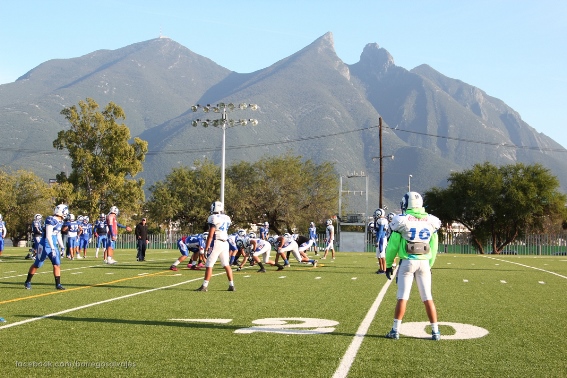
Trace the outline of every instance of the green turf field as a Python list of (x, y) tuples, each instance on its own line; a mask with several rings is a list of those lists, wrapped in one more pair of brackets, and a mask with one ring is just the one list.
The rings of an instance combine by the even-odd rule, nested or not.
[(62, 283), (68, 290), (56, 292), (49, 260), (32, 280), (32, 291), (25, 290), (23, 285), (30, 263), (22, 248), (6, 248), (0, 259), (0, 316), (8, 321), (0, 324), (0, 374), (4, 377), (128, 376), (139, 377), (520, 377), (567, 377), (567, 257), (440, 255), (433, 270), (433, 292), (438, 310), (442, 340), (436, 342), (426, 339), (429, 329), (423, 305), (414, 286), (399, 341), (383, 338), (392, 326), (396, 284), (375, 273), (377, 266), (374, 253), (338, 253), (336, 261), (320, 260), (317, 268), (292, 262), (292, 267), (279, 272), (270, 267), (266, 274), (256, 273), (256, 266), (235, 273), (236, 292), (227, 292), (228, 283), (223, 269), (217, 266), (207, 292), (194, 292), (202, 283), (203, 271), (190, 271), (182, 263), (178, 272), (168, 271), (169, 266), (179, 255), (177, 250), (148, 249), (146, 262), (135, 262), (136, 250), (116, 250), (117, 265), (109, 266), (93, 258), (62, 262)]

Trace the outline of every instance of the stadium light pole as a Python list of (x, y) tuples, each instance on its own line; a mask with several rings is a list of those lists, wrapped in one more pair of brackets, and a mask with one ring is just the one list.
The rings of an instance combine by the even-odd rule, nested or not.
[(411, 178), (414, 177), (410, 174), (408, 177), (408, 192), (412, 191), (411, 190)]
[(192, 112), (197, 112), (201, 108), (206, 113), (219, 113), (222, 118), (212, 119), (196, 119), (192, 121), (192, 126), (196, 127), (200, 125), (204, 127), (212, 126), (222, 128), (221, 175), (220, 201), (224, 204), (225, 184), (225, 156), (226, 128), (240, 125), (245, 126), (248, 124), (255, 126), (259, 123), (257, 119), (230, 119), (227, 117), (227, 113), (232, 111), (249, 109), (254, 111), (258, 109), (258, 105), (242, 103), (238, 105), (231, 103), (219, 103), (215, 105), (208, 104), (204, 105), (197, 104), (191, 107)]

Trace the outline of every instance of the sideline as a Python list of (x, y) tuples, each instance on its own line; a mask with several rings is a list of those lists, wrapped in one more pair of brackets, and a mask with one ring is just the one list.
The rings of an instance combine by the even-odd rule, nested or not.
[(486, 256), (483, 257), (485, 258), (492, 259), (498, 261), (505, 262), (513, 264), (532, 269), (541, 271), (547, 273), (557, 276), (561, 278), (567, 279), (567, 276), (562, 275), (551, 271), (540, 268), (535, 267), (511, 261), (498, 258)]
[[(108, 303), (115, 301), (153, 292), (174, 287), (201, 280), (204, 278), (202, 277), (198, 277), (189, 280), (174, 284), (156, 288), (146, 290), (101, 301), (88, 304), (49, 314), (34, 318), (32, 318), (0, 326), (0, 330), (25, 324), (40, 320), (49, 318), (95, 306)], [(214, 274), (212, 276), (224, 275), (225, 271)], [(148, 277), (146, 275), (142, 277)]]
[[(376, 299), (363, 320), (356, 333), (352, 342), (342, 358), (339, 366), (335, 372), (332, 378), (342, 378), (347, 377), (348, 373), (366, 334), (390, 285), (393, 280), (387, 280), (387, 281), (380, 291)], [(395, 278), (397, 273), (397, 266), (393, 273), (393, 277)]]

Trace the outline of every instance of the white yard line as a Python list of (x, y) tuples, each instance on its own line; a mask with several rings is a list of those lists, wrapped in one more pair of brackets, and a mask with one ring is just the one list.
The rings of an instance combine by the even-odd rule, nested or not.
[(551, 271), (531, 266), (515, 262), (497, 258), (493, 257), (483, 256), (486, 258), (509, 263), (513, 264), (532, 269), (541, 271), (547, 273), (557, 276), (561, 278), (567, 279), (567, 276), (562, 275)]
[[(386, 293), (392, 281), (388, 280), (382, 288), (373, 304), (369, 310), (357, 331), (352, 342), (343, 357), (339, 366), (335, 372), (332, 378), (340, 378), (347, 377), (349, 371), (365, 336), (366, 335), (371, 324)], [(395, 277), (396, 272), (395, 270), (393, 276)]]
[[(193, 279), (170, 285), (160, 287), (146, 290), (105, 300), (97, 302), (95, 302), (80, 306), (41, 316), (24, 320), (18, 322), (10, 323), (0, 326), (0, 330), (17, 326), (33, 322), (68, 313), (103, 304), (109, 303), (115, 301), (153, 292), (178, 286), (204, 279), (201, 277), (198, 278), (193, 278)], [(221, 272), (213, 275), (214, 276), (225, 274), (225, 272)]]

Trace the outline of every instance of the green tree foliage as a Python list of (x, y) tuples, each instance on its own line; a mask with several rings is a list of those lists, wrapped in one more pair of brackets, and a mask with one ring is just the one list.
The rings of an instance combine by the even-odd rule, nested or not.
[[(281, 157), (266, 157), (255, 163), (239, 162), (227, 168), (225, 182), (225, 210), (231, 217), (235, 228), (247, 228), (250, 223), (261, 223), (268, 221), (272, 230), (279, 233), (297, 228), (305, 233), (311, 220), (318, 223), (331, 216), (337, 207), (338, 199), (338, 177), (332, 164), (328, 163), (317, 165), (310, 160), (302, 161), (300, 156), (285, 155)], [(201, 232), (208, 215), (210, 204), (220, 198), (220, 170), (208, 160), (202, 163), (196, 162), (194, 170), (185, 167), (174, 169), (163, 181), (155, 183), (150, 189), (151, 197), (147, 204), (151, 217), (163, 223), (178, 222), (183, 229), (192, 232)]]
[(331, 163), (323, 163), (319, 166), (310, 160), (302, 161), (302, 157), (287, 154), (283, 156), (265, 157), (253, 164), (242, 162), (228, 169), (227, 176), (230, 180), (230, 207), (234, 212), (234, 218), (244, 226), (249, 223), (258, 223), (269, 222), (271, 229), (280, 234), (286, 231), (291, 232), (294, 227), (305, 233), (311, 221), (318, 223), (334, 214), (338, 205), (338, 177)]
[(68, 196), (61, 199), (68, 203), (72, 212), (95, 216), (100, 213), (106, 213), (111, 206), (116, 205), (124, 212), (139, 212), (144, 200), (143, 179), (133, 179), (137, 174), (142, 171), (146, 153), (148, 149), (147, 142), (136, 137), (130, 145), (130, 131), (126, 125), (117, 123), (126, 117), (120, 106), (110, 102), (101, 113), (98, 105), (93, 99), (87, 98), (86, 101), (80, 101), (78, 107), (74, 105), (61, 111), (70, 124), (70, 129), (60, 131), (52, 146), (60, 150), (67, 149), (72, 162), (72, 170), (68, 178), (63, 174), (56, 176), (59, 183), (70, 183), (73, 187), (72, 193), (65, 190), (57, 194)]
[(21, 170), (11, 173), (0, 171), (0, 209), (0, 214), (2, 214), (7, 226), (8, 233), (15, 244), (19, 241), (28, 239), (28, 233), (35, 214), (41, 214), (45, 217), (52, 214), (53, 208), (52, 190), (46, 182), (32, 172)]
[(565, 206), (567, 197), (558, 191), (560, 181), (545, 168), (538, 164), (527, 166), (521, 163), (497, 167), (489, 163), (475, 165), (472, 169), (461, 172), (453, 172), (448, 179), (449, 185), (446, 189), (434, 188), (424, 194), (428, 211), (437, 216), (445, 223), (460, 222), (470, 231), (473, 244), (480, 253), (484, 253), (484, 246), (490, 243), (493, 251), (499, 253), (517, 238), (529, 232), (542, 232), (546, 225), (563, 221), (566, 216)]
[(174, 168), (171, 173), (167, 175), (164, 181), (159, 181), (150, 187), (151, 196), (146, 206), (151, 218), (166, 225), (171, 222), (178, 223), (182, 230), (193, 233), (200, 233), (206, 225), (211, 203), (219, 199), (220, 185), (220, 169), (209, 160), (202, 162), (196, 162), (194, 168), (184, 167)]

